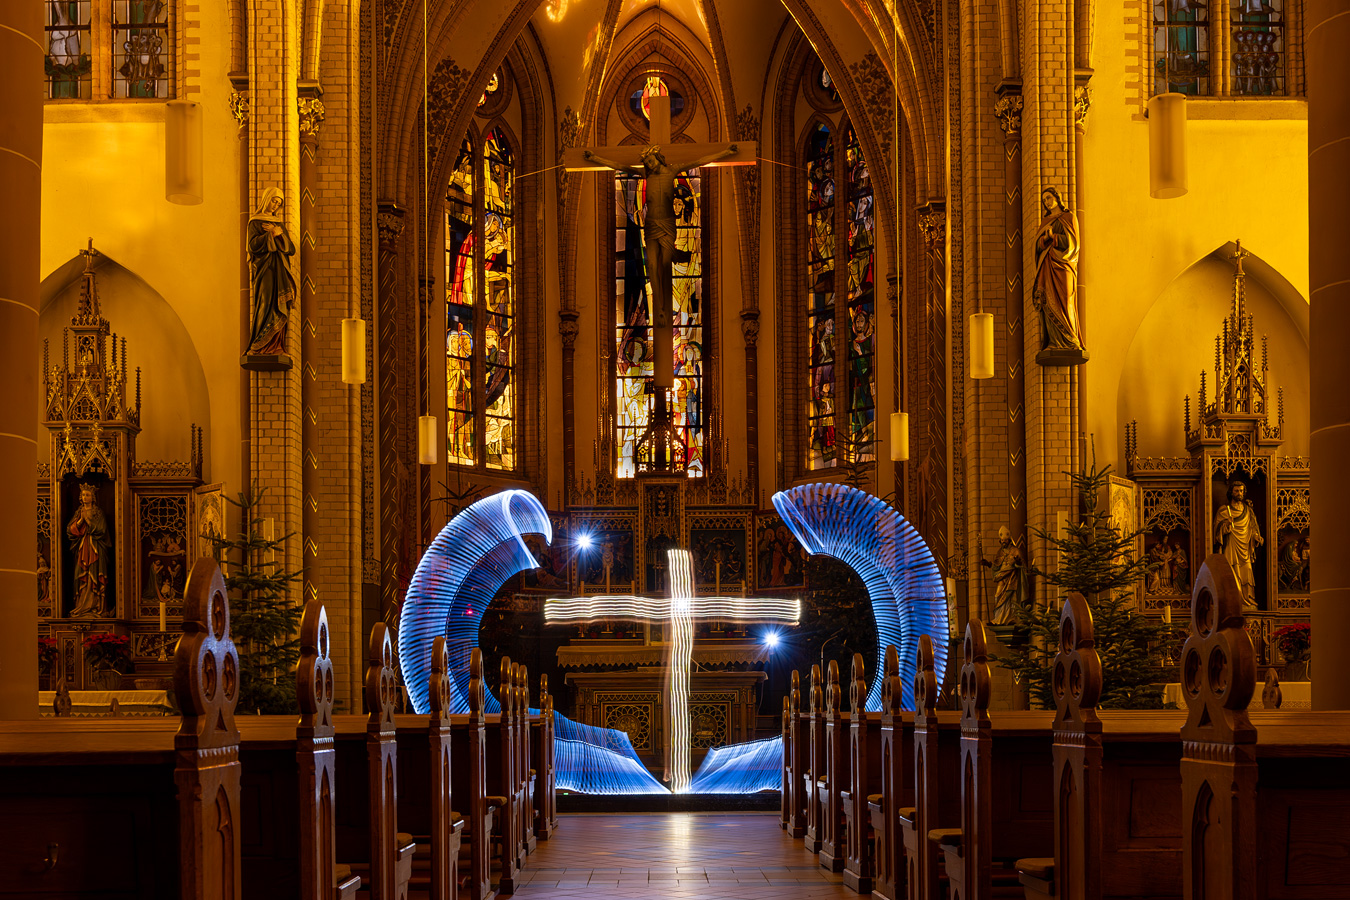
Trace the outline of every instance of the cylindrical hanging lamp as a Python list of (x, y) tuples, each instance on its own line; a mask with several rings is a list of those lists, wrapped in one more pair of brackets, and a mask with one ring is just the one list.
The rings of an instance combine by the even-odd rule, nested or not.
[(185, 205), (195, 205), (203, 202), (203, 148), (202, 103), (188, 100), (171, 100), (166, 103), (165, 130), (165, 182), (166, 198), (169, 202)]
[(348, 384), (363, 384), (366, 380), (366, 332), (364, 320), (359, 318), (343, 318), (342, 323), (342, 361), (341, 380)]
[(433, 465), (437, 464), (439, 439), (437, 417), (433, 415), (424, 415), (419, 417), (418, 440), (419, 464), (424, 465)]
[(970, 376), (974, 379), (985, 379), (992, 378), (994, 374), (994, 316), (990, 313), (978, 312), (972, 314), (969, 319), (969, 366)]
[(891, 458), (893, 462), (903, 462), (909, 460), (909, 417), (907, 412), (893, 412), (890, 417), (891, 445)]
[(1169, 199), (1184, 196), (1188, 192), (1186, 149), (1186, 97), (1179, 93), (1164, 93), (1153, 97), (1148, 102), (1150, 161), (1150, 196), (1156, 199)]

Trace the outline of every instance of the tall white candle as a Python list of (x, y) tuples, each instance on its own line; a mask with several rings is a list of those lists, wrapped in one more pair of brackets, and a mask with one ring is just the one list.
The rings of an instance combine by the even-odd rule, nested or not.
[(159, 631), (162, 633), (167, 631), (166, 622), (166, 616), (167, 606), (166, 602), (161, 600), (159, 603)]

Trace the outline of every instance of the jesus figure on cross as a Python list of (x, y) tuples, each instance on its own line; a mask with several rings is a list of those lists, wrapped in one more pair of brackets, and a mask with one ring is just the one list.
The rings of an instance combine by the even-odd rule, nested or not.
[(549, 624), (579, 624), (601, 619), (614, 619), (667, 623), (670, 648), (668, 664), (667, 742), (670, 788), (673, 793), (688, 792), (691, 780), (691, 739), (688, 703), (693, 643), (693, 624), (695, 620), (716, 620), (743, 623), (779, 623), (796, 625), (800, 618), (800, 602), (796, 599), (695, 596), (691, 554), (686, 550), (668, 550), (670, 597), (657, 599), (630, 595), (595, 595), (577, 598), (550, 598), (545, 601), (545, 621)]

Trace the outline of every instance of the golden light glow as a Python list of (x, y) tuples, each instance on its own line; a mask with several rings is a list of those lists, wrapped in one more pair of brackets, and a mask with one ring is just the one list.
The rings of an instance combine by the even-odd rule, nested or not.
[(1156, 199), (1171, 199), (1187, 194), (1186, 123), (1187, 119), (1185, 95), (1178, 93), (1165, 93), (1152, 97), (1148, 103), (1150, 161), (1150, 195)]
[(992, 378), (994, 374), (994, 317), (991, 313), (978, 312), (971, 315), (969, 321), (969, 368), (971, 379), (985, 379)]
[(909, 431), (908, 412), (893, 412), (890, 417), (891, 423), (890, 427), (891, 435), (891, 459), (895, 462), (901, 462), (909, 460)]

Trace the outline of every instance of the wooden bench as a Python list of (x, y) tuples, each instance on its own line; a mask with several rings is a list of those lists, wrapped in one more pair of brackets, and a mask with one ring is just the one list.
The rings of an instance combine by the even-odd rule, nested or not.
[(913, 807), (913, 715), (902, 711), (903, 696), (897, 649), (889, 644), (884, 655), (882, 682), (882, 710), (880, 715), (879, 740), (878, 793), (867, 796), (869, 818), (874, 838), (872, 892), (884, 900), (900, 900), (905, 888), (905, 855), (898, 824), (899, 809)]
[(467, 695), (469, 713), (451, 716), (452, 759), (459, 760), (451, 769), (452, 794), (466, 808), (461, 857), (468, 855), (469, 866), (468, 900), (490, 900), (493, 896), (490, 866), (490, 841), (496, 809), (489, 804), (487, 797), (487, 747), (481, 650), (473, 648), (470, 655), (470, 680)]
[(500, 713), (486, 716), (486, 779), (488, 803), (495, 808), (492, 835), (498, 843), (498, 891), (503, 894), (513, 894), (518, 879), (523, 849), (520, 827), (523, 813), (523, 791), (519, 775), (518, 746), (516, 742), (516, 707), (519, 700), (516, 683), (517, 673), (508, 657), (502, 657), (499, 687)]
[(806, 803), (805, 780), (809, 765), (809, 743), (806, 720), (802, 717), (800, 674), (795, 668), (791, 674), (790, 692), (784, 699), (785, 712), (784, 731), (784, 750), (781, 825), (793, 839), (804, 837), (806, 824)]
[(842, 692), (837, 661), (830, 660), (827, 669), (824, 722), (825, 762), (823, 778), (818, 779), (816, 785), (821, 844), (818, 860), (821, 867), (833, 872), (841, 872), (844, 867), (846, 852), (846, 836), (842, 797), (850, 783), (850, 758), (849, 747), (850, 715), (842, 710)]
[(881, 769), (880, 716), (866, 712), (867, 685), (865, 678), (865, 663), (862, 655), (855, 653), (851, 665), (849, 691), (851, 708), (848, 733), (849, 777), (848, 788), (839, 795), (845, 830), (845, 857), (843, 869), (843, 880), (846, 886), (860, 893), (869, 893), (872, 889), (875, 871), (874, 831), (869, 812), (869, 800), (874, 797), (880, 800)]
[(553, 698), (549, 692), (547, 675), (540, 675), (540, 712), (537, 720), (532, 719), (530, 724), (531, 746), (531, 758), (535, 760), (539, 775), (535, 783), (533, 792), (534, 830), (537, 839), (547, 841), (557, 829), (556, 790), (556, 774), (554, 756), (554, 709)]
[(821, 851), (823, 826), (817, 786), (824, 778), (826, 746), (825, 736), (823, 675), (819, 665), (813, 665), (811, 671), (809, 712), (805, 714), (807, 724), (808, 766), (801, 779), (805, 809), (805, 823), (803, 838), (807, 851), (817, 855)]
[(927, 838), (928, 832), (945, 819), (950, 822), (950, 810), (938, 805), (944, 800), (950, 808), (956, 785), (955, 753), (948, 752), (944, 761), (939, 752), (940, 731), (936, 706), (939, 685), (931, 640), (928, 635), (921, 635), (916, 657), (913, 778), (914, 790), (914, 807), (898, 809), (897, 814), (906, 862), (905, 878), (909, 900), (940, 900), (940, 882), (939, 853)]

